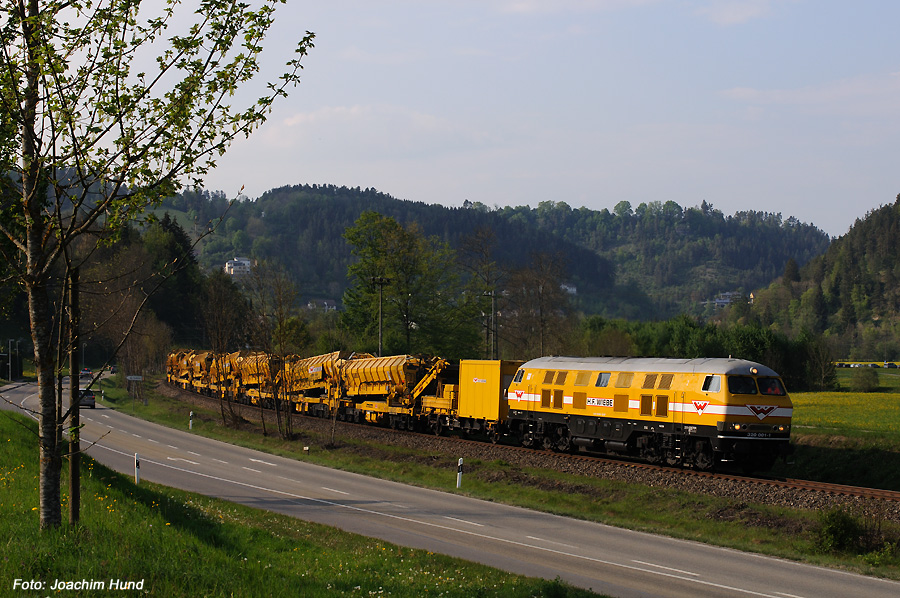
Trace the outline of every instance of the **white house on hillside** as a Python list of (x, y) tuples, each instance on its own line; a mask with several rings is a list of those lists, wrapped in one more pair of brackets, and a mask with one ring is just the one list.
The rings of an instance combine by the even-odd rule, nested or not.
[(249, 275), (251, 270), (251, 261), (249, 258), (241, 257), (236, 257), (232, 260), (226, 262), (224, 269), (227, 274), (235, 278), (240, 278)]

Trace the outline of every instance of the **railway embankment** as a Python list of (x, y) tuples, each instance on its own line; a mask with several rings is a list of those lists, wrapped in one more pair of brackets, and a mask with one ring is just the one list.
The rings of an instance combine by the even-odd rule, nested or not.
[[(770, 479), (738, 476), (699, 475), (693, 471), (654, 467), (632, 462), (525, 449), (508, 445), (469, 441), (453, 436), (448, 437), (397, 431), (389, 429), (307, 417), (296, 416), (295, 430), (301, 435), (296, 444), (301, 447), (307, 440), (320, 440), (320, 447), (328, 443), (334, 430), (336, 443), (344, 454), (358, 452), (359, 456), (398, 463), (414, 463), (437, 469), (456, 470), (458, 458), (463, 458), (469, 474), (489, 483), (499, 482), (566, 494), (602, 498), (609, 489), (572, 480), (586, 478), (611, 481), (727, 499), (731, 504), (716, 511), (712, 516), (730, 520), (744, 520), (751, 524), (767, 526), (785, 525), (785, 521), (762, 513), (750, 505), (766, 505), (819, 513), (841, 509), (869, 518), (900, 523), (900, 501), (862, 496), (849, 489), (799, 488)], [(160, 383), (158, 390), (161, 394), (215, 411), (220, 403), (215, 400)], [(245, 406), (240, 409), (244, 430), (262, 432), (257, 408)], [(552, 471), (563, 475), (547, 478), (538, 471)], [(269, 421), (270, 433), (274, 422)]]

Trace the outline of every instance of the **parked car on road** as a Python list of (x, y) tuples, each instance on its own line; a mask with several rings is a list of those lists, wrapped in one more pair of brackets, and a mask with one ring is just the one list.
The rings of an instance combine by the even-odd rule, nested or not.
[(89, 378), (93, 376), (92, 370), (89, 368), (83, 368), (80, 373), (80, 377), (83, 378)]

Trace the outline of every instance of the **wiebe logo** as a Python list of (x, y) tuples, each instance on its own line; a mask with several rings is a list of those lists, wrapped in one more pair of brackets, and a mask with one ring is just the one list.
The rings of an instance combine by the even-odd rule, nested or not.
[(524, 391), (520, 390), (516, 390), (514, 391), (517, 398), (518, 399), (522, 399), (522, 398), (524, 395)]
[(747, 405), (748, 408), (756, 415), (759, 420), (762, 420), (774, 411), (778, 406), (764, 405)]
[(708, 407), (709, 401), (694, 400), (692, 402), (695, 409), (699, 415), (702, 415), (704, 410)]

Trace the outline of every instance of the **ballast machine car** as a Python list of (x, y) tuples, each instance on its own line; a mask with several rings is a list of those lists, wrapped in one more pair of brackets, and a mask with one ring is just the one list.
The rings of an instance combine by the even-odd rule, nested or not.
[(685, 359), (543, 357), (526, 362), (501, 360), (464, 360), (453, 362), (436, 357), (403, 355), (383, 357), (339, 351), (314, 357), (276, 359), (261, 353), (230, 354), (221, 362), (209, 353), (178, 352), (169, 357), (169, 382), (209, 395), (267, 406), (276, 400), (289, 401), (295, 411), (309, 415), (409, 430), (444, 432), (485, 433), (491, 440), (510, 439), (526, 447), (623, 455), (654, 463), (689, 466), (702, 471), (727, 462), (748, 471), (766, 470), (790, 452), (791, 402), (778, 373), (758, 363), (733, 358)]

